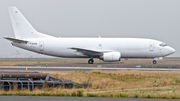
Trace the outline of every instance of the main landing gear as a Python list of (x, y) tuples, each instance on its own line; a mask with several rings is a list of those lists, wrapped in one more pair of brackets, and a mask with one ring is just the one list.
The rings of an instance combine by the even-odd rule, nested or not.
[(89, 64), (93, 64), (94, 62), (93, 58), (89, 59), (88, 62)]
[(153, 60), (153, 64), (156, 64), (157, 63), (156, 60)]

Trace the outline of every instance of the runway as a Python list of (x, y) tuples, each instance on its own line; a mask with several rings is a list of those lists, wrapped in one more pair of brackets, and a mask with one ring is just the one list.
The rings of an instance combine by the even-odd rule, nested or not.
[(180, 71), (180, 68), (155, 68), (157, 67), (150, 68), (146, 67), (148, 68), (133, 67), (135, 68), (116, 67), (117, 68), (113, 67), (45, 67), (29, 66), (0, 66), (0, 71), (18, 71), (16, 72), (21, 71), (28, 71), (32, 72), (33, 71), (42, 72), (46, 71), (51, 72), (66, 72), (77, 71), (81, 71), (88, 72), (92, 70), (104, 70), (108, 71), (113, 70), (134, 70), (149, 71)]
[[(145, 68), (180, 68), (180, 63), (159, 63), (155, 64), (149, 63), (96, 63), (92, 64), (82, 63), (47, 63), (47, 66), (50, 67), (102, 67), (117, 68), (134, 68), (138, 67)], [(46, 65), (46, 63), (42, 64), (29, 64), (31, 65), (25, 64), (21, 64), (15, 66), (30, 66), (45, 67)]]
[[(0, 99), (1, 97), (1, 101), (172, 101), (172, 99), (156, 99), (140, 98), (107, 98), (103, 97), (105, 98), (99, 97), (56, 97), (40, 96), (1, 96)], [(173, 99), (173, 101), (179, 101), (179, 99)]]

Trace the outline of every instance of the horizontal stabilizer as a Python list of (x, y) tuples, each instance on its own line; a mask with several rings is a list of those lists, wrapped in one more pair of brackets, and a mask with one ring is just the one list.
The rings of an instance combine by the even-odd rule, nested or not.
[(12, 38), (8, 37), (2, 37), (10, 41), (23, 43), (27, 43), (28, 41), (25, 40)]

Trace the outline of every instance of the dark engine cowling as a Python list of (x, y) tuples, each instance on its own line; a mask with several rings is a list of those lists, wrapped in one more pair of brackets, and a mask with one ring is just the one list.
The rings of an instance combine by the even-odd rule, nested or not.
[(100, 58), (104, 61), (108, 61), (111, 62), (116, 61), (120, 61), (121, 57), (121, 53), (119, 52), (106, 52), (108, 53), (103, 53), (103, 56)]

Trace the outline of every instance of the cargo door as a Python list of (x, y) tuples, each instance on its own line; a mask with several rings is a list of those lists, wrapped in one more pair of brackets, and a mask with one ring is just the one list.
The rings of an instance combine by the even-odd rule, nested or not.
[(42, 40), (39, 44), (40, 51), (44, 51), (44, 42)]

